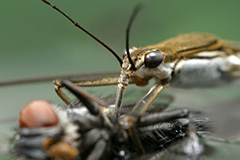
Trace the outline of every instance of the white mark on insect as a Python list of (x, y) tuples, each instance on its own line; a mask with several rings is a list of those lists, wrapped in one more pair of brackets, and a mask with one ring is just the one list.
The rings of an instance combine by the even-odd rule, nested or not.
[[(223, 78), (225, 73), (227, 72), (231, 72), (232, 70), (232, 66), (235, 65), (239, 66), (240, 64), (240, 58), (236, 56), (232, 55), (230, 56), (226, 57), (219, 57), (208, 59), (189, 59), (180, 61), (177, 65), (175, 69), (175, 76), (174, 76), (170, 85), (176, 87), (196, 88), (197, 87), (209, 87), (223, 85), (227, 83), (229, 83), (230, 82)], [(213, 52), (217, 52), (219, 51), (215, 51)]]
[(232, 56), (229, 56), (228, 61), (233, 64), (238, 65), (240, 65), (240, 58), (234, 55), (230, 55)]

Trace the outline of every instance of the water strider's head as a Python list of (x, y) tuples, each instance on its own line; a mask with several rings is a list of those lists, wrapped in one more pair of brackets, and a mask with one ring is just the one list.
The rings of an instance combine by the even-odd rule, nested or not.
[[(123, 61), (122, 65), (121, 72), (118, 83), (118, 89), (116, 97), (116, 101), (115, 105), (116, 107), (116, 111), (121, 106), (123, 94), (123, 91), (127, 86), (132, 75), (136, 72), (142, 71), (146, 73), (145, 74), (149, 74), (147, 73), (146, 72), (154, 72), (151, 70), (153, 70), (157, 69), (164, 59), (164, 57), (162, 53), (155, 49), (146, 49), (138, 48), (132, 47), (134, 48), (129, 49), (129, 55), (126, 50), (123, 55)], [(138, 85), (146, 84), (148, 80), (144, 79), (141, 79), (143, 80), (138, 80), (140, 81)], [(148, 75), (152, 76), (152, 73)]]
[(145, 49), (133, 47), (129, 49), (129, 55), (130, 55), (129, 57), (126, 50), (123, 54), (123, 61), (122, 65), (120, 78), (119, 81), (119, 85), (124, 88), (127, 86), (128, 82), (128, 81), (131, 77), (133, 73), (137, 72), (140, 70), (144, 70), (144, 69), (149, 71), (150, 70), (158, 67), (163, 61), (164, 57), (162, 53), (156, 49)]
[[(156, 49), (143, 49), (134, 47), (129, 49), (131, 59), (130, 61), (126, 51), (123, 54), (123, 59), (122, 70), (126, 70), (128, 68), (134, 72), (141, 68), (143, 66), (150, 69), (158, 67), (163, 61), (164, 56), (163, 55), (161, 52)], [(131, 60), (132, 61), (132, 63), (130, 62)]]

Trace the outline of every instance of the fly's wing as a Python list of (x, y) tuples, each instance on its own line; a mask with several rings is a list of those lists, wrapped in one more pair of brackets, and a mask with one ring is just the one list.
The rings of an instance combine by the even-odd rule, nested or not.
[(165, 58), (165, 62), (172, 62), (180, 58), (181, 57), (187, 58), (192, 56), (200, 52), (207, 51), (213, 51), (217, 50), (221, 51), (226, 52), (226, 55), (232, 54), (236, 52), (236, 51), (240, 51), (239, 49), (235, 49), (225, 41), (221, 40), (214, 36), (210, 34), (204, 33), (189, 33), (191, 34), (186, 34), (180, 35), (157, 44), (144, 47), (144, 49), (154, 48), (157, 49), (164, 54)]
[[(226, 159), (238, 159), (239, 155), (238, 149), (240, 148), (239, 143), (239, 127), (237, 127), (239, 123), (240, 117), (238, 113), (239, 107), (239, 98), (232, 101), (224, 103), (219, 103), (209, 106), (200, 112), (193, 112), (192, 117), (196, 128), (195, 133), (195, 137), (191, 137), (189, 136), (177, 141), (171, 145), (166, 147), (158, 152), (144, 155), (137, 159), (150, 159), (173, 160), (177, 159), (182, 160), (201, 159), (204, 157), (208, 157), (211, 159), (219, 159), (219, 157)], [(194, 153), (193, 147), (196, 151)], [(223, 152), (223, 150), (226, 151), (228, 152)], [(231, 154), (224, 154), (229, 153)]]

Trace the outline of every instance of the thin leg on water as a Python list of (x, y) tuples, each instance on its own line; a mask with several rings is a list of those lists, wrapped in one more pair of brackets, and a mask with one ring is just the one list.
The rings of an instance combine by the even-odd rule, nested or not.
[[(80, 77), (68, 79), (70, 81), (74, 84), (81, 87), (89, 87), (104, 86), (117, 85), (118, 83), (119, 75), (115, 75), (108, 75), (98, 76)], [(58, 79), (56, 80), (54, 80), (55, 90), (59, 97), (68, 105), (73, 102), (72, 101), (72, 100), (60, 89), (64, 87), (63, 82), (65, 80)], [(130, 79), (129, 83), (131, 84), (135, 84), (139, 86), (143, 85), (142, 86), (147, 84), (146, 81), (137, 76), (132, 76)]]

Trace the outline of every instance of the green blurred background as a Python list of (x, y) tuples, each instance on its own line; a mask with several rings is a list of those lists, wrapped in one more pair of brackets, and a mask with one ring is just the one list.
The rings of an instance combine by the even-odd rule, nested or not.
[[(12, 80), (35, 77), (42, 77), (52, 75), (59, 75), (79, 73), (103, 73), (115, 71), (119, 72), (120, 68), (118, 63), (110, 53), (83, 32), (77, 29), (67, 20), (53, 9), (43, 3), (39, 0), (0, 0), (0, 7), (0, 81)], [(212, 33), (224, 39), (235, 41), (240, 41), (240, 1), (236, 0), (200, 1), (185, 0), (185, 1), (154, 0), (150, 1), (123, 0), (119, 1), (94, 0), (90, 1), (64, 0), (52, 0), (51, 2), (55, 4), (92, 33), (97, 36), (121, 55), (125, 45), (125, 32), (127, 24), (133, 9), (138, 3), (142, 3), (144, 7), (137, 17), (131, 30), (130, 42), (130, 46), (143, 46), (156, 43), (181, 33), (186, 33), (199, 31)], [(1, 131), (3, 135), (0, 142), (4, 143), (14, 127), (20, 110), (28, 101), (35, 99), (44, 99), (58, 103), (62, 103), (55, 93), (51, 82), (33, 84), (6, 86), (0, 88), (0, 107), (1, 105), (0, 119)], [(234, 98), (239, 95), (239, 85), (235, 85), (227, 92), (221, 92), (227, 88), (204, 91), (202, 99), (198, 95), (185, 93), (188, 96), (196, 96), (190, 100), (199, 102), (202, 106), (206, 106), (206, 98), (213, 101), (210, 97), (215, 97), (214, 102)], [(2, 145), (0, 149), (5, 150), (5, 145)], [(189, 97), (184, 97), (181, 101), (185, 101)], [(187, 102), (189, 106), (194, 103)]]

